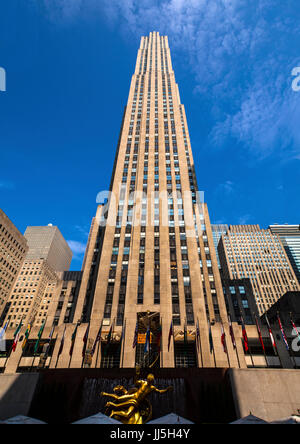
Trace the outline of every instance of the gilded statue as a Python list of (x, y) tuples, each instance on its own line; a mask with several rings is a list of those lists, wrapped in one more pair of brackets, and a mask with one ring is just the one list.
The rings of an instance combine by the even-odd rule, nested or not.
[(165, 389), (159, 389), (155, 387), (153, 374), (148, 374), (146, 380), (139, 379), (140, 369), (136, 367), (135, 388), (127, 390), (122, 386), (117, 386), (112, 390), (116, 393), (111, 394), (103, 392), (100, 395), (112, 398), (117, 402), (106, 402), (106, 412), (111, 417), (125, 424), (143, 424), (149, 421), (152, 416), (152, 407), (150, 403), (146, 398), (152, 392), (163, 394), (173, 389), (174, 388), (170, 386)]

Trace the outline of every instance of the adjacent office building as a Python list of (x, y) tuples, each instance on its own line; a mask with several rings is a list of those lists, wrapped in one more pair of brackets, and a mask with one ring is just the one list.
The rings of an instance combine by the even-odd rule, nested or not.
[(213, 224), (211, 225), (212, 229), (213, 239), (217, 256), (217, 259), (219, 268), (221, 268), (221, 266), (218, 251), (218, 246), (221, 238), (223, 234), (226, 234), (229, 227), (228, 225), (224, 224)]
[(28, 260), (46, 260), (49, 265), (56, 271), (59, 272), (69, 270), (72, 258), (72, 251), (58, 228), (50, 224), (47, 226), (28, 226), (23, 236), (26, 238), (29, 248), (26, 258)]
[(284, 247), (286, 252), (294, 271), (299, 283), (300, 283), (300, 225), (293, 225), (285, 224), (283, 225), (276, 224), (268, 226), (273, 234), (277, 234), (279, 237)]
[(262, 229), (257, 225), (238, 225), (234, 226), (230, 226), (227, 234), (223, 235), (219, 247), (219, 254), (223, 273), (225, 278), (232, 279), (250, 278), (254, 295), (260, 315), (270, 308), (274, 303), (288, 291), (296, 291), (300, 289), (299, 284), (289, 260), (281, 242), (277, 235), (272, 234), (271, 230), (267, 229)]
[(72, 257), (72, 252), (57, 227), (49, 226), (45, 227), (28, 227), (25, 232), (25, 237), (29, 247), (24, 261), (17, 278), (8, 298), (8, 306), (5, 319), (9, 320), (9, 327), (15, 328), (22, 320), (24, 324), (34, 320), (34, 325), (41, 325), (47, 318), (51, 302), (52, 293), (55, 293), (56, 287), (60, 280), (58, 274), (65, 267), (69, 268)]
[(1, 324), (9, 308), (8, 297), (16, 280), (26, 254), (28, 247), (26, 239), (24, 237), (7, 216), (0, 208), (0, 308)]

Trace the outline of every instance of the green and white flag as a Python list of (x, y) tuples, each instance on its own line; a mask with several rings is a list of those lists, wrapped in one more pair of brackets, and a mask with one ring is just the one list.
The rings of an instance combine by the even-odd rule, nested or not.
[(34, 353), (37, 353), (38, 347), (39, 347), (40, 339), (42, 335), (45, 325), (45, 319), (42, 324), (38, 333), (38, 337), (36, 342), (35, 345), (34, 349)]

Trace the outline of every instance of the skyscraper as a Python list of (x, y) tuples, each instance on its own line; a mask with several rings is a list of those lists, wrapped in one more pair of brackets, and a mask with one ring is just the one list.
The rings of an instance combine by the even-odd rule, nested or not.
[(260, 314), (262, 314), (272, 306), (281, 296), (288, 291), (295, 291), (299, 290), (299, 285), (284, 248), (277, 235), (275, 235), (268, 229), (262, 229), (257, 225), (238, 225), (234, 226), (230, 226), (226, 235), (223, 235), (219, 246), (219, 255), (221, 263), (221, 267), (225, 278), (234, 279), (250, 278), (254, 295)]
[(26, 258), (28, 260), (46, 260), (49, 265), (56, 271), (59, 272), (69, 270), (70, 265), (72, 258), (72, 251), (58, 228), (50, 224), (47, 226), (28, 226), (23, 236), (26, 238), (29, 248)]
[(9, 308), (9, 304), (7, 300), (11, 290), (16, 280), (19, 271), (21, 267), (27, 251), (28, 247), (26, 240), (24, 237), (10, 220), (4, 212), (0, 208), (0, 308), (1, 324)]
[[(144, 363), (144, 343), (147, 330), (151, 330), (152, 351), (157, 351), (158, 333), (162, 327), (162, 352), (160, 358), (162, 366), (186, 365), (213, 366), (213, 357), (209, 350), (208, 321), (215, 323), (216, 349), (221, 350), (219, 338), (222, 319), (226, 328), (228, 320), (207, 206), (200, 199), (194, 168), (194, 164), (184, 106), (181, 102), (171, 60), (168, 38), (154, 31), (147, 37), (142, 37), (121, 130), (111, 183), (108, 203), (100, 207), (92, 225), (84, 265), (82, 283), (74, 319), (91, 320), (90, 337), (95, 338), (101, 322), (103, 322), (103, 336), (108, 335), (111, 327), (118, 338), (126, 321), (125, 352), (123, 358), (117, 357), (115, 361), (126, 367)], [(202, 355), (197, 354), (195, 346), (196, 325), (199, 320)], [(175, 361), (172, 341), (170, 345), (172, 352), (168, 352), (167, 340), (171, 322), (174, 328)], [(218, 365), (228, 365), (226, 354), (217, 352)], [(138, 325), (138, 340), (136, 348), (132, 347), (136, 325)], [(184, 339), (188, 354), (182, 346)]]
[(277, 234), (279, 237), (284, 247), (288, 257), (290, 261), (299, 283), (300, 285), (300, 225), (293, 225), (285, 224), (283, 225), (276, 224), (268, 226), (273, 234)]

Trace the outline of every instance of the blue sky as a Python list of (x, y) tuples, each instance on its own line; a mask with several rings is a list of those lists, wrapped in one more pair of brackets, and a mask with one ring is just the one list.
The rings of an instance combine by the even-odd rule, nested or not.
[(0, 64), (7, 72), (7, 92), (0, 92), (0, 206), (22, 232), (29, 225), (44, 225), (51, 223), (58, 226), (75, 251), (71, 269), (80, 269), (90, 224), (96, 209), (96, 194), (109, 187), (110, 179), (123, 111), (127, 98), (140, 37), (154, 30), (168, 35), (175, 73), (187, 114), (199, 187), (204, 191), (213, 223), (257, 223), (264, 227), (272, 223), (299, 223), (300, 155), (300, 93), (292, 89), (292, 69), (300, 64), (300, 10), (295, 0), (192, 0), (188, 1), (178, 0), (11, 0), (0, 4)]

